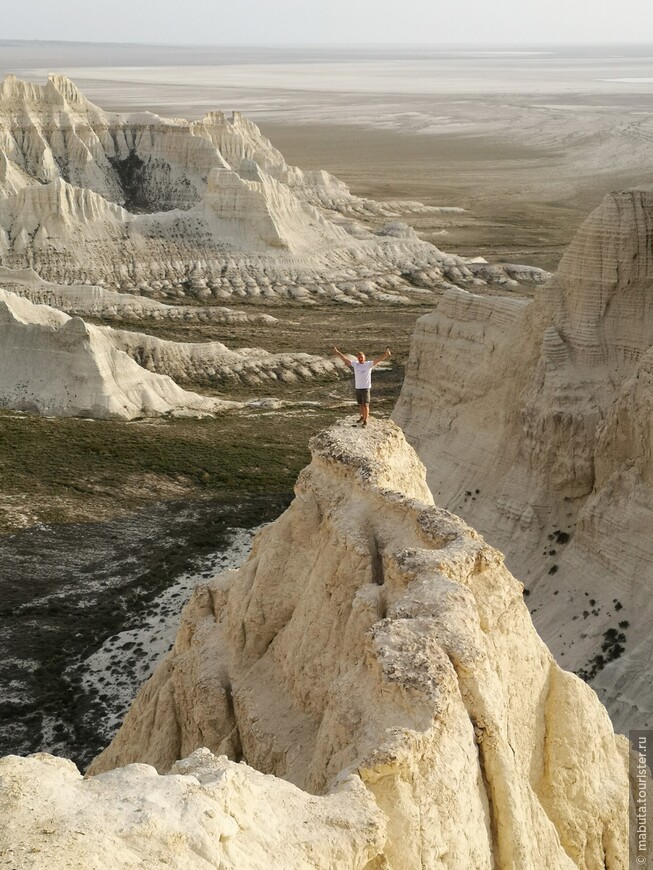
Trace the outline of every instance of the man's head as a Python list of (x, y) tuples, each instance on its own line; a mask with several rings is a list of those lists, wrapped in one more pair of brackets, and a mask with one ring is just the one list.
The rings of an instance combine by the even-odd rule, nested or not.
[(361, 363), (365, 362), (366, 358), (366, 357), (364, 353), (359, 351), (357, 354), (357, 359), (359, 363)]

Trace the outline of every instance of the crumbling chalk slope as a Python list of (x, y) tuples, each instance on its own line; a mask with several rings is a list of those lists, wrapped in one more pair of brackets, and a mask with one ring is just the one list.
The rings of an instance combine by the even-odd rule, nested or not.
[(113, 419), (124, 419), (172, 413), (206, 414), (235, 405), (204, 397), (182, 389), (169, 377), (147, 371), (114, 344), (107, 330), (85, 323), (81, 318), (71, 317), (49, 306), (37, 305), (0, 288), (0, 407), (58, 416), (84, 416)]
[(387, 839), (376, 855), (398, 870), (428, 866), (490, 868), (624, 868), (626, 859), (626, 742), (614, 736), (609, 718), (589, 686), (558, 667), (535, 631), (522, 598), (522, 585), (506, 571), (501, 555), (461, 521), (433, 505), (422, 466), (396, 426), (376, 422), (365, 432), (343, 424), (326, 431), (312, 441), (313, 461), (298, 479), (295, 501), (282, 517), (258, 535), (251, 557), (239, 571), (227, 572), (196, 592), (186, 608), (174, 648), (140, 692), (115, 740), (90, 768), (96, 774), (133, 761), (152, 763), (162, 772), (202, 744), (317, 794), (331, 794), (343, 775), (359, 776), (387, 820)]
[(286, 870), (330, 870), (334, 867), (364, 870), (383, 845), (386, 821), (357, 777), (346, 779), (333, 794), (321, 798), (309, 795), (292, 785), (203, 751), (176, 765), (168, 776), (160, 776), (147, 765), (131, 765), (85, 781), (71, 762), (46, 755), (0, 758), (0, 810), (4, 819), (0, 831), (0, 857), (15, 870), (30, 868), (104, 870), (143, 868), (219, 868), (223, 870), (269, 870), (273, 867)]
[[(184, 390), (176, 383), (232, 386), (237, 384), (260, 385), (275, 383), (289, 384), (342, 374), (343, 366), (331, 360), (303, 353), (270, 353), (258, 348), (231, 350), (218, 341), (192, 343), (167, 341), (143, 333), (93, 325), (47, 305), (36, 305), (24, 298), (0, 288), (0, 407), (57, 416), (80, 416), (121, 419), (172, 413), (203, 414), (241, 406), (235, 402), (221, 401)], [(60, 295), (61, 301), (73, 305), (78, 295), (56, 285), (45, 284), (44, 296)], [(105, 292), (98, 288), (98, 304), (106, 303)], [(94, 296), (85, 297), (82, 291), (82, 298), (89, 303)]]

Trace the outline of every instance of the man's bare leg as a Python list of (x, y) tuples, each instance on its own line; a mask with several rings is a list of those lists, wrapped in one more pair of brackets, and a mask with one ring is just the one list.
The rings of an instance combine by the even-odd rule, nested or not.
[(369, 415), (369, 405), (364, 403), (361, 407), (362, 409), (361, 413), (363, 426), (367, 426), (368, 419)]

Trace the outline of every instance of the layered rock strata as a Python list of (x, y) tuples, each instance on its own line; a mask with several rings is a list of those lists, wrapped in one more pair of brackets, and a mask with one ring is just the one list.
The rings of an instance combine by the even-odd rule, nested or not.
[[(325, 172), (304, 172), (288, 165), (255, 125), (235, 113), (231, 120), (212, 112), (201, 122), (165, 119), (147, 112), (125, 115), (106, 113), (88, 101), (68, 79), (53, 74), (45, 86), (25, 83), (10, 75), (0, 87), (0, 263), (15, 269), (32, 268), (45, 280), (68, 284), (99, 284), (129, 292), (217, 299), (327, 301), (361, 305), (370, 301), (402, 303), (427, 296), (450, 281), (480, 287), (543, 281), (543, 272), (525, 267), (489, 267), (444, 253), (417, 238), (408, 227), (395, 221), (373, 232), (350, 217), (399, 216), (393, 208), (354, 198), (343, 184)], [(408, 203), (406, 211), (426, 210), (418, 204)]]
[(219, 341), (189, 343), (164, 340), (142, 333), (101, 327), (113, 345), (126, 353), (140, 365), (147, 370), (168, 376), (183, 383), (221, 383), (227, 385), (240, 382), (252, 385), (280, 382), (286, 384), (312, 380), (322, 377), (335, 377), (347, 371), (341, 363), (306, 353), (271, 353), (259, 348), (246, 348), (231, 350)]
[[(295, 500), (285, 514), (257, 536), (251, 557), (240, 570), (223, 573), (195, 592), (187, 608), (173, 649), (139, 693), (117, 737), (91, 767), (93, 775), (133, 762), (150, 763), (162, 772), (200, 745), (231, 756), (319, 796), (336, 794), (344, 777), (362, 783), (383, 815), (386, 833), (366, 868), (445, 868), (624, 868), (626, 860), (627, 754), (625, 738), (615, 737), (608, 716), (592, 690), (575, 676), (560, 669), (534, 630), (519, 584), (506, 570), (502, 556), (459, 519), (434, 506), (423, 467), (395, 425), (374, 421), (366, 432), (343, 423), (312, 439), (312, 463), (298, 477)], [(336, 866), (356, 866), (351, 857)]]
[(278, 319), (269, 314), (253, 311), (247, 312), (223, 306), (171, 305), (140, 295), (118, 292), (96, 285), (68, 285), (56, 284), (45, 281), (29, 268), (16, 270), (0, 266), (0, 287), (28, 299), (33, 303), (48, 305), (75, 316), (99, 318), (106, 321), (161, 322), (175, 322), (228, 325), (235, 324), (276, 324)]
[(0, 290), (0, 407), (57, 416), (82, 416), (124, 420), (139, 417), (174, 413), (187, 414), (204, 414), (239, 406), (235, 403), (218, 401), (182, 389), (169, 377), (147, 371), (114, 344), (107, 329), (90, 325), (77, 317), (71, 317), (51, 307), (36, 305), (7, 291)]
[(433, 313), (418, 320), (402, 393), (393, 415), (427, 466), (429, 483), (438, 501), (462, 515), (506, 553), (509, 567), (526, 582), (535, 625), (560, 662), (594, 682), (620, 730), (653, 724), (653, 662), (647, 637), (653, 613), (649, 591), (653, 586), (653, 192), (633, 191), (609, 195), (585, 222), (565, 254), (555, 277), (529, 302), (477, 296), (453, 287), (444, 293)]
[(235, 324), (274, 324), (279, 321), (270, 314), (253, 311), (248, 312), (217, 305), (205, 306), (176, 304), (171, 306), (145, 296), (113, 291), (99, 285), (66, 285), (50, 283), (42, 279), (30, 268), (16, 270), (0, 266), (0, 287), (28, 299), (33, 303), (48, 305), (75, 316), (99, 318), (106, 321), (161, 322), (175, 322), (228, 325)]

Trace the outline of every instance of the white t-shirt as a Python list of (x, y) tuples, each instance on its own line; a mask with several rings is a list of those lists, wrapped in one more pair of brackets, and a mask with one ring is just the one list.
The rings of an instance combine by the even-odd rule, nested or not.
[(360, 363), (357, 361), (352, 361), (351, 364), (354, 370), (355, 378), (355, 389), (371, 389), (371, 371), (374, 365), (373, 361), (367, 361)]

